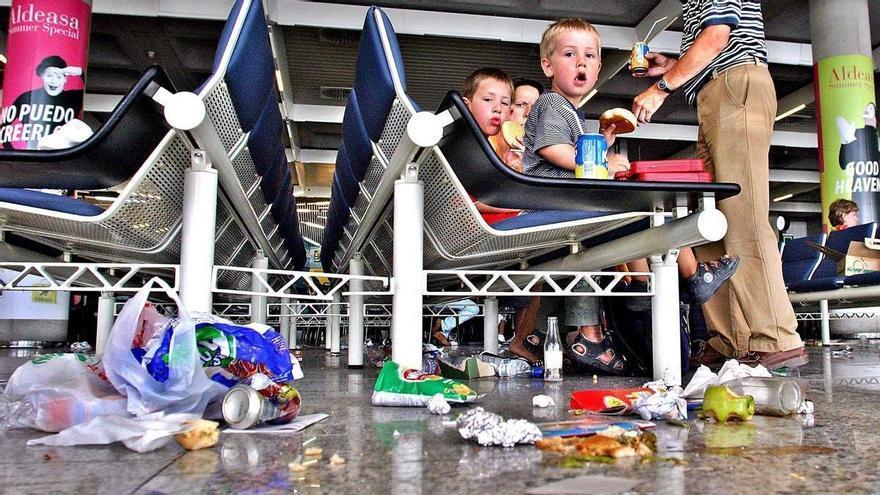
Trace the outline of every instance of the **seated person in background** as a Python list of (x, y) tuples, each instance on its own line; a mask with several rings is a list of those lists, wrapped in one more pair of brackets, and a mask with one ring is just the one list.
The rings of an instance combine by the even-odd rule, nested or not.
[(513, 81), (514, 89), (514, 95), (509, 120), (502, 124), (502, 132), (489, 138), (495, 150), (507, 165), (518, 172), (522, 172), (522, 154), (524, 150), (523, 141), (523, 128), (533, 105), (545, 88), (540, 82), (521, 78)]
[[(499, 69), (491, 68), (482, 68), (473, 72), (466, 78), (462, 94), (466, 104), (485, 137), (497, 136), (501, 131), (502, 123), (508, 119), (513, 91), (513, 83), (507, 74)], [(472, 198), (477, 209), (482, 215), (487, 224), (491, 224), (518, 215), (521, 210), (504, 208), (497, 208), (479, 202)], [(510, 154), (509, 150), (504, 154)], [(500, 153), (499, 157), (504, 158)]]
[(857, 203), (846, 199), (841, 198), (836, 200), (830, 205), (829, 210), (828, 217), (833, 229), (837, 231), (842, 230), (859, 225), (859, 221), (858, 214), (859, 208)]

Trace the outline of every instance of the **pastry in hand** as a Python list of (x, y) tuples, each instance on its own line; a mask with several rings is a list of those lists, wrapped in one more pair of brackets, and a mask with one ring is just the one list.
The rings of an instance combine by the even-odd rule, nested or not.
[(633, 132), (637, 125), (637, 119), (630, 111), (623, 108), (613, 108), (606, 111), (601, 115), (599, 120), (600, 124), (600, 129), (604, 129), (615, 124), (614, 134), (623, 134)]

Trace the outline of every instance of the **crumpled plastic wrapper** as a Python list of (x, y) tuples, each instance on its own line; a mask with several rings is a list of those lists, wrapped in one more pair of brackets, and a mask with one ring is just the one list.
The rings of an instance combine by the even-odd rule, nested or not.
[(438, 393), (431, 397), (426, 406), (429, 412), (436, 415), (444, 415), (449, 413), (451, 409), (450, 405), (445, 399), (442, 394)]
[(663, 373), (661, 379), (645, 383), (643, 387), (653, 390), (655, 392), (664, 392), (672, 387), (676, 386), (674, 376), (670, 369), (666, 369)]
[(687, 403), (685, 399), (681, 398), (682, 389), (679, 387), (672, 387), (667, 390), (662, 392), (658, 392), (651, 395), (639, 397), (633, 404), (634, 411), (641, 416), (643, 420), (687, 420)]
[(548, 396), (543, 394), (539, 394), (532, 398), (532, 403), (533, 407), (542, 408), (552, 407), (556, 405), (554, 400)]
[(457, 425), (459, 432), (464, 439), (475, 440), (482, 446), (500, 445), (507, 448), (512, 447), (517, 444), (533, 444), (543, 436), (535, 424), (525, 420), (510, 419), (505, 421), (502, 416), (485, 411), (481, 406), (468, 411), (460, 416), (457, 421)]

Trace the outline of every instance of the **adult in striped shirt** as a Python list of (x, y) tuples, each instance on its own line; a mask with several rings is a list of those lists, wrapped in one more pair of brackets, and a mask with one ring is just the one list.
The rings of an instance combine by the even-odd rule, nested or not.
[(705, 160), (717, 181), (738, 183), (741, 187), (740, 195), (718, 202), (718, 207), (728, 219), (728, 230), (724, 240), (698, 249), (698, 258), (714, 259), (725, 253), (740, 257), (741, 263), (737, 273), (703, 307), (712, 338), (697, 349), (692, 362), (718, 368), (729, 357), (752, 364), (759, 363), (771, 369), (799, 366), (809, 362), (802, 342), (796, 331), (797, 323), (786, 293), (775, 235), (769, 223), (769, 147), (777, 105), (775, 89), (766, 65), (766, 51), (760, 2), (756, 0), (684, 0), (683, 5), (684, 28), (679, 59), (649, 52), (650, 65), (647, 76), (660, 79), (634, 99), (633, 112), (641, 123), (647, 123), (671, 93), (682, 89), (689, 104), (697, 108), (699, 127), (697, 155)]

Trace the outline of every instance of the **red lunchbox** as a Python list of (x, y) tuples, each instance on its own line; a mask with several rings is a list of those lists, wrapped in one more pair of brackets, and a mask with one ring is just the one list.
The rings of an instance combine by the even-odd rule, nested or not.
[(622, 180), (651, 181), (680, 182), (713, 182), (711, 174), (705, 171), (705, 164), (703, 159), (676, 159), (674, 160), (640, 161), (632, 162), (630, 170), (626, 172), (620, 172), (615, 175), (615, 179)]

